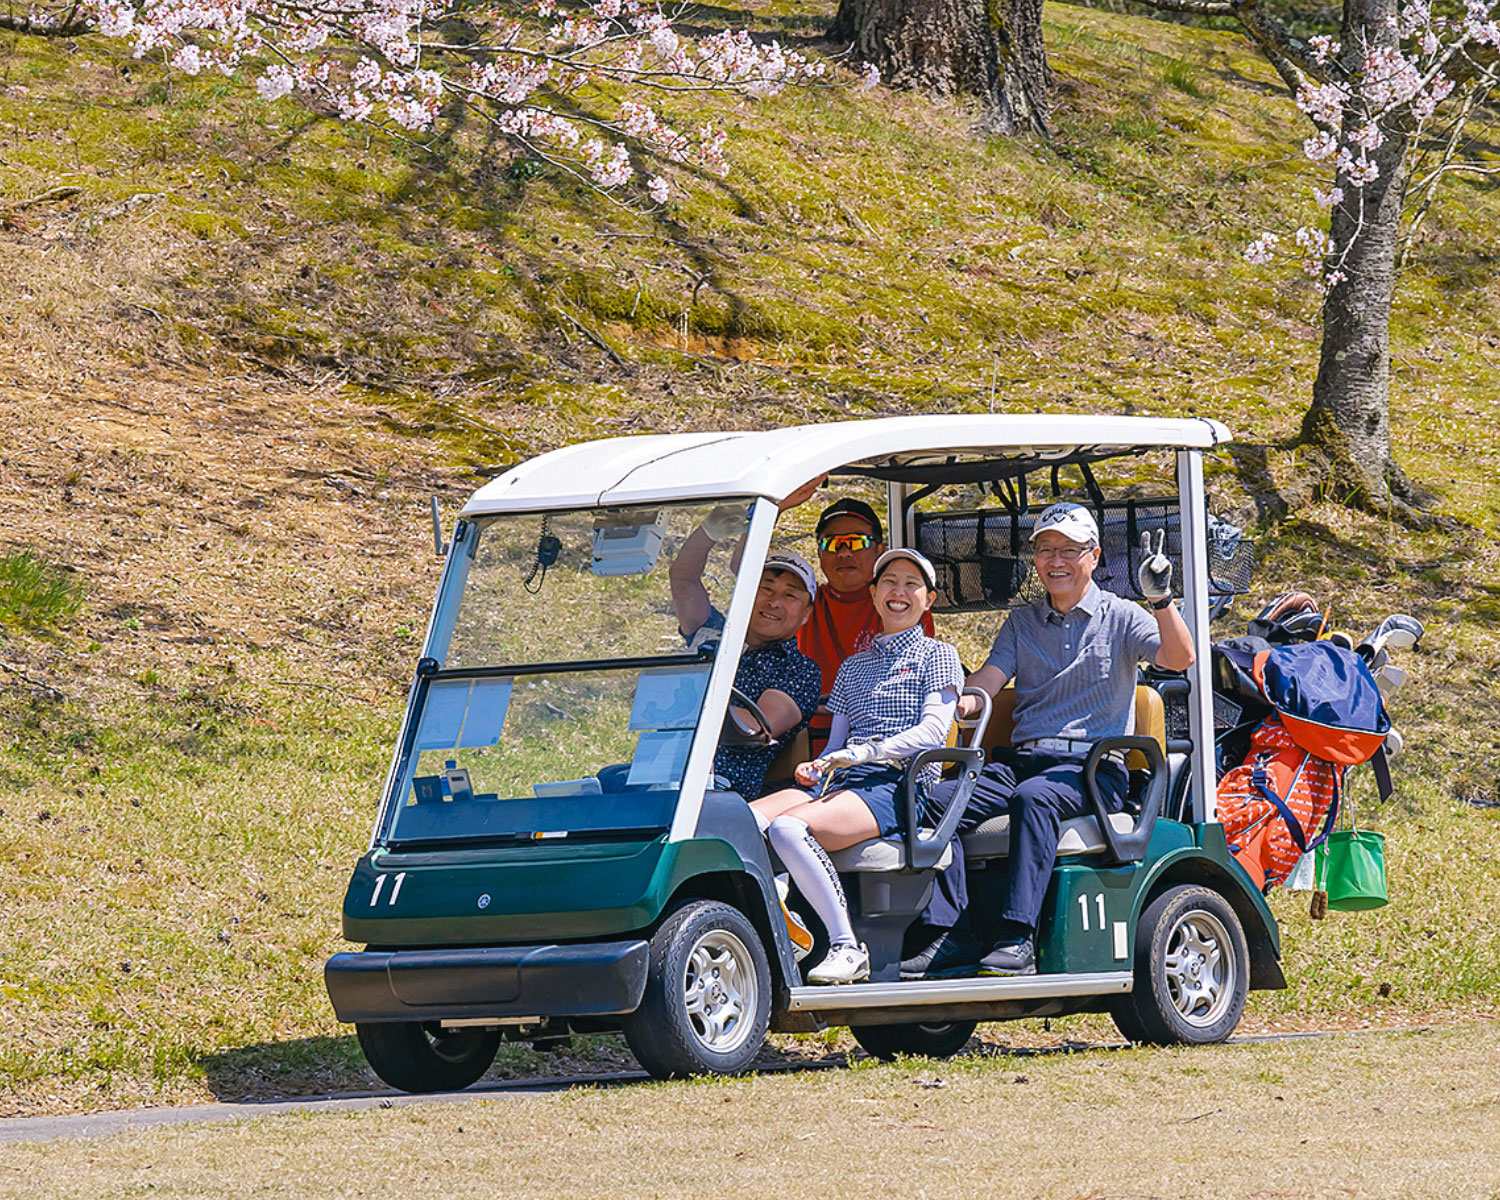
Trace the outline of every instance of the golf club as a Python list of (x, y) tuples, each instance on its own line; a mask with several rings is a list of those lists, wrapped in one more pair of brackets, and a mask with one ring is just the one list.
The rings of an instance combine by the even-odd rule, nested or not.
[(1421, 621), (1407, 614), (1394, 613), (1387, 616), (1370, 636), (1357, 650), (1372, 661), (1382, 648), (1387, 647), (1398, 650), (1413, 649), (1426, 630)]

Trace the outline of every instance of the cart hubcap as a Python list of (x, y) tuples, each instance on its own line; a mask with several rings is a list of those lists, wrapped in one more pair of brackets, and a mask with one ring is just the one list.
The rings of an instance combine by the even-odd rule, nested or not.
[(700, 937), (688, 954), (684, 978), (685, 1011), (696, 1037), (706, 1049), (722, 1054), (734, 1051), (751, 1035), (758, 1002), (756, 977), (749, 952), (741, 940), (725, 930), (711, 930)]
[(1194, 1026), (1205, 1027), (1216, 1023), (1228, 1009), (1236, 988), (1235, 967), (1228, 930), (1211, 912), (1195, 911), (1184, 915), (1172, 930), (1167, 940), (1165, 975), (1170, 999), (1183, 1019)]

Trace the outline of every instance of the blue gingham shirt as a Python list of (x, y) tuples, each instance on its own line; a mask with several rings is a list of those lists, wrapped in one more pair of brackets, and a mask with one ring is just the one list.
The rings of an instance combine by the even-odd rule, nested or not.
[[(778, 690), (789, 696), (799, 709), (802, 718), (794, 727), (781, 735), (777, 743), (766, 747), (721, 746), (715, 754), (714, 771), (728, 780), (732, 789), (748, 800), (759, 798), (764, 790), (766, 772), (782, 746), (804, 726), (816, 710), (821, 689), (821, 674), (815, 662), (798, 649), (796, 639), (792, 637), (752, 648), (747, 645), (742, 652), (735, 676), (735, 687), (755, 702), (768, 689)], [(685, 639), (694, 651), (720, 641), (726, 618), (716, 609), (712, 609), (703, 626)]]
[[(929, 637), (919, 625), (891, 636), (877, 635), (871, 647), (848, 657), (840, 667), (829, 700), (829, 711), (848, 716), (850, 727), (847, 745), (880, 741), (920, 723), (924, 701), (930, 693), (952, 689), (955, 696), (963, 689), (964, 677), (958, 653), (954, 646)], [(923, 768), (922, 781), (928, 788), (936, 782), (942, 769), (937, 763)]]
[(986, 663), (1015, 681), (1017, 696), (1013, 744), (1051, 737), (1087, 740), (1132, 733), (1137, 664), (1154, 660), (1162, 642), (1156, 621), (1143, 608), (1091, 583), (1082, 600), (1065, 615), (1056, 611), (1046, 598), (1012, 611), (1000, 630)]

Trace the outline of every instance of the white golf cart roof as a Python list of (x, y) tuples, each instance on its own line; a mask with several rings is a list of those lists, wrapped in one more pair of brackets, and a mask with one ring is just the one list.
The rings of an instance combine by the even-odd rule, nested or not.
[(810, 479), (852, 465), (880, 478), (901, 478), (920, 467), (1018, 458), (1048, 462), (1084, 455), (1092, 459), (1140, 449), (1205, 450), (1230, 440), (1230, 431), (1219, 422), (1203, 418), (1175, 419), (1093, 415), (1005, 414), (912, 416), (799, 426), (756, 432), (714, 432), (615, 438), (569, 445), (522, 463), (481, 488), (461, 511), (464, 518), (507, 512), (592, 506), (621, 506), (727, 496), (760, 496), (778, 502)]

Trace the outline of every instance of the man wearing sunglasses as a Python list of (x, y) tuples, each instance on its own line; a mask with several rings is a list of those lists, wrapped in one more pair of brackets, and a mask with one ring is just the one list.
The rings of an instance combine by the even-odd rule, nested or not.
[[(1012, 975), (1035, 973), (1035, 929), (1056, 857), (1061, 821), (1091, 812), (1082, 792), (1083, 763), (1096, 739), (1133, 732), (1137, 664), (1145, 661), (1172, 671), (1186, 670), (1195, 661), (1191, 637), (1173, 601), (1171, 561), (1162, 552), (1164, 532), (1139, 568), (1137, 582), (1150, 610), (1099, 588), (1091, 579), (1100, 559), (1099, 532), (1092, 514), (1082, 505), (1060, 501), (1041, 512), (1031, 535), (1035, 569), (1047, 595), (1033, 604), (1013, 610), (999, 631), (988, 659), (966, 682), (995, 695), (1012, 679), (1017, 693), (1012, 747), (1002, 747), (984, 767), (959, 831), (964, 832), (994, 816), (1010, 814), (1010, 848), (999, 939), (988, 949), (965, 927), (962, 911), (967, 902), (961, 854), (957, 855), (924, 918), (928, 929), (915, 939), (925, 947), (901, 963), (903, 979), (969, 974)], [(1102, 798), (1110, 812), (1122, 809), (1129, 783), (1123, 760), (1105, 758), (1096, 774)], [(953, 792), (951, 783), (934, 789), (934, 800), (942, 804)], [(959, 715), (972, 716), (973, 701), (965, 697)]]
[[(816, 662), (821, 672), (823, 694), (829, 694), (840, 667), (849, 656), (868, 648), (883, 628), (870, 591), (876, 561), (886, 549), (882, 523), (870, 504), (847, 496), (829, 505), (820, 515), (816, 528), (820, 566), (826, 583), (818, 589), (809, 619), (798, 634), (798, 648)], [(936, 632), (929, 612), (922, 617), (923, 631), (930, 637)]]

